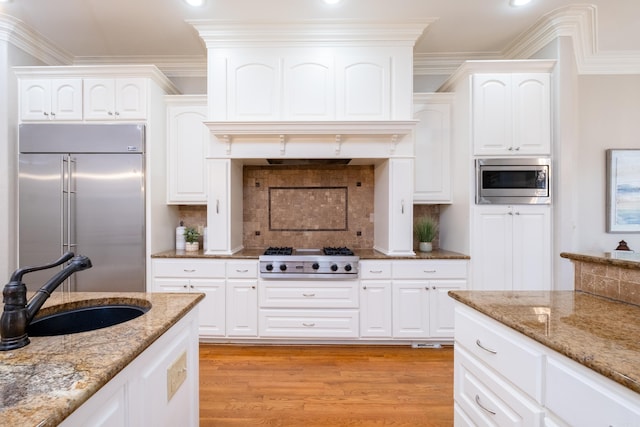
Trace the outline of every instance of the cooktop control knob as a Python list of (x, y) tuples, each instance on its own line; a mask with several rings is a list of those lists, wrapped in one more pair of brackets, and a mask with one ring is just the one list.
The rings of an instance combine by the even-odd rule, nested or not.
[(286, 271), (287, 267), (286, 264), (281, 264), (279, 267), (281, 271)]
[(312, 269), (314, 270), (318, 270), (320, 266), (319, 267), (319, 263), (315, 262), (312, 265)]
[(346, 264), (348, 265), (345, 265), (344, 270), (348, 272), (352, 270), (352, 266), (350, 264)]
[(334, 272), (338, 270), (338, 266), (336, 264), (332, 264), (330, 268), (332, 272), (333, 270)]
[(271, 264), (267, 264), (265, 268), (266, 268), (267, 271), (272, 271), (273, 269), (273, 265)]

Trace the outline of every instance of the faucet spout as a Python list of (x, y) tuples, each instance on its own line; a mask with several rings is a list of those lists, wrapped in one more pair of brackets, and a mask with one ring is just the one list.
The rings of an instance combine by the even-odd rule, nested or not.
[[(20, 348), (30, 343), (26, 330), (28, 325), (54, 290), (70, 276), (76, 272), (93, 267), (90, 260), (87, 256), (76, 256), (71, 252), (67, 252), (59, 259), (50, 264), (42, 266), (22, 268), (15, 271), (12, 275), (9, 283), (5, 285), (3, 292), (4, 310), (0, 318), (0, 351), (10, 350)], [(67, 265), (44, 284), (31, 299), (27, 304), (27, 291), (26, 286), (22, 281), (22, 275), (35, 271), (47, 269), (60, 265), (71, 260)]]

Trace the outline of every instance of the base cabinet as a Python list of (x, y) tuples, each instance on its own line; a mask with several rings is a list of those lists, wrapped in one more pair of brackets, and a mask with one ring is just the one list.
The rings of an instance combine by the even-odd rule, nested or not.
[(640, 395), (484, 315), (461, 303), (454, 303), (456, 325), (454, 363), (455, 426), (473, 426), (482, 425), (554, 427), (582, 426), (586, 427), (607, 426), (636, 426), (640, 417)]
[[(141, 426), (190, 426), (195, 427), (199, 425), (199, 367), (197, 306), (163, 335), (60, 424), (61, 427), (90, 426), (98, 427)], [(171, 368), (179, 364), (184, 371), (184, 381), (169, 386)]]

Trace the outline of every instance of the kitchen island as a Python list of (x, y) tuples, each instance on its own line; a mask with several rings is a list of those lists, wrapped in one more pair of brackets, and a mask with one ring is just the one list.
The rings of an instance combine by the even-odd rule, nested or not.
[[(123, 408), (134, 403), (129, 398), (141, 399), (140, 407), (125, 409), (135, 411), (139, 421), (145, 405), (144, 399), (159, 390), (134, 389), (145, 385), (148, 379), (153, 379), (156, 372), (140, 373), (147, 376), (133, 385), (127, 383), (128, 378), (122, 376), (133, 364), (151, 351), (161, 367), (157, 374), (168, 375), (163, 363), (174, 363), (173, 345), (164, 341), (171, 333), (180, 329), (197, 331), (196, 306), (204, 295), (197, 293), (184, 294), (140, 293), (95, 293), (54, 293), (41, 310), (41, 316), (56, 310), (55, 306), (62, 304), (68, 309), (80, 306), (88, 300), (96, 300), (103, 304), (116, 304), (138, 300), (143, 305), (151, 304), (151, 309), (142, 316), (121, 324), (98, 330), (68, 335), (45, 337), (30, 337), (31, 343), (24, 347), (15, 350), (0, 352), (0, 417), (3, 425), (28, 426), (53, 426), (85, 409), (85, 412), (96, 412), (88, 405), (100, 392), (107, 391), (114, 396), (119, 396), (119, 412), (114, 413), (118, 420), (130, 419), (128, 414), (122, 413)], [(182, 384), (182, 391), (186, 398), (189, 391), (187, 385), (197, 392), (198, 371), (197, 360), (197, 332), (183, 338), (187, 354), (187, 384)], [(164, 392), (167, 386), (166, 378), (159, 391)], [(178, 403), (184, 397), (175, 395), (173, 401)], [(197, 399), (196, 395), (195, 414), (197, 424)], [(188, 320), (194, 324), (193, 328), (184, 322)], [(160, 406), (156, 410), (161, 414), (164, 408)], [(166, 399), (162, 404), (170, 405)]]
[(475, 422), (493, 411), (495, 416), (523, 420), (524, 425), (533, 425), (545, 418), (562, 425), (638, 425), (640, 413), (640, 306), (580, 291), (522, 292), (490, 292), (454, 291), (449, 295), (456, 300), (456, 347), (455, 378), (456, 418)]

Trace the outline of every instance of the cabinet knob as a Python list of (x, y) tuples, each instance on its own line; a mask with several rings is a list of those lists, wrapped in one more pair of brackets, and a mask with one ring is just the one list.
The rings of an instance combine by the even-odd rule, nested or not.
[(55, 115), (55, 112), (51, 112), (51, 114), (50, 112), (51, 116), (55, 117), (56, 113)]
[(115, 114), (115, 116), (119, 116), (119, 112), (116, 111)]
[(110, 116), (113, 116), (114, 115), (113, 112), (110, 111), (109, 110), (107, 114)]
[(49, 116), (49, 113), (45, 112), (43, 112), (44, 116)]
[(516, 147), (515, 150), (515, 151), (519, 151), (520, 149), (520, 147)]
[(250, 289), (256, 289), (256, 286), (254, 285), (250, 287), (252, 288)]
[(363, 290), (366, 290), (367, 289), (366, 284), (364, 287), (363, 285)]

